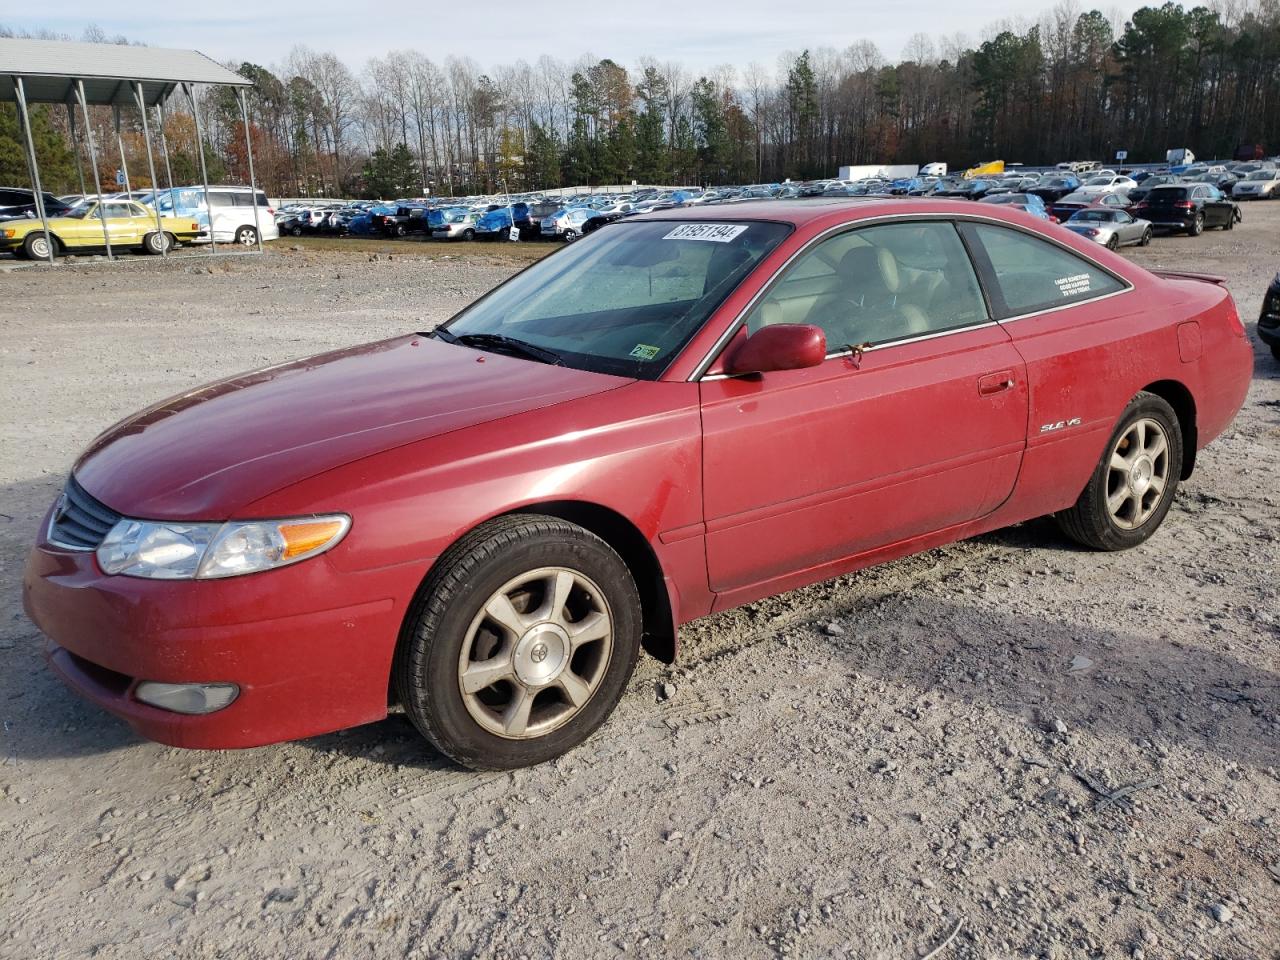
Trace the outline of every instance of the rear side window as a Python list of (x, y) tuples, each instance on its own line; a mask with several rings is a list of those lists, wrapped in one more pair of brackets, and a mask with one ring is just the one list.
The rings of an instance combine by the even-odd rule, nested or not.
[(1122, 290), (1126, 287), (1120, 280), (1089, 261), (1055, 244), (1018, 230), (984, 224), (965, 223), (962, 227), (980, 263), (985, 258), (990, 269), (985, 272), (992, 279), (992, 305), (998, 319), (1005, 319), (1092, 299)]
[(222, 192), (212, 191), (208, 194), (210, 206), (231, 206), (235, 204), (232, 194)]

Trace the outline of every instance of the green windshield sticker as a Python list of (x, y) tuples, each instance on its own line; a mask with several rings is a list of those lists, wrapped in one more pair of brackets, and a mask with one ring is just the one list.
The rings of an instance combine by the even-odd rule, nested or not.
[(652, 360), (658, 356), (660, 348), (656, 346), (645, 344), (637, 344), (630, 353), (630, 357), (643, 360)]

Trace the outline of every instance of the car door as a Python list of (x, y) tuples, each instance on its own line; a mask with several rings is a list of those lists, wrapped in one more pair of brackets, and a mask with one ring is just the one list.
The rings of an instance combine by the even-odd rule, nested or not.
[(1141, 231), (1133, 217), (1123, 210), (1117, 210), (1114, 215), (1119, 243), (1123, 244), (1136, 242), (1140, 237)]
[(1205, 214), (1205, 227), (1219, 227), (1226, 226), (1230, 221), (1234, 213), (1234, 205), (1223, 197), (1222, 193), (1217, 188), (1205, 185), (1197, 188), (1198, 194), (1204, 197), (1203, 209)]
[(827, 335), (828, 358), (818, 367), (767, 373), (753, 379), (706, 375), (700, 384), (704, 435), (704, 493), (708, 573), (725, 606), (837, 572), (846, 558), (977, 518), (994, 510), (1012, 492), (1026, 439), (1028, 402), (1023, 364), (1007, 333), (991, 320), (972, 266), (952, 221), (922, 218), (904, 223), (855, 227), (813, 243), (765, 290), (746, 316), (739, 338), (768, 324), (804, 322), (820, 326)]
[(109, 200), (99, 206), (99, 211), (104, 212), (107, 226), (107, 232), (112, 245), (129, 246), (135, 245), (140, 241), (139, 232), (130, 204), (126, 202)]

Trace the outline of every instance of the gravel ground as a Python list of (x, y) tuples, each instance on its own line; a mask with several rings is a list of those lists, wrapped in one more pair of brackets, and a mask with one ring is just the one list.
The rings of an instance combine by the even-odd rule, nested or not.
[[(433, 324), (511, 272), (512, 259), (388, 245), (391, 255), (280, 243), (262, 260), (23, 269), (0, 274), (0, 720), (0, 957), (284, 957), (923, 957), (959, 931), (936, 955), (949, 958), (1280, 958), (1280, 509), (1280, 368), (1259, 345), (1252, 392), (1233, 428), (1205, 452), (1159, 535), (1138, 550), (1105, 556), (1070, 547), (1046, 522), (1033, 522), (704, 619), (682, 631), (683, 659), (674, 669), (643, 661), (614, 718), (582, 748), (548, 766), (506, 774), (462, 772), (431, 753), (402, 716), (345, 733), (244, 752), (184, 752), (145, 742), (62, 688), (42, 666), (39, 637), (19, 609), (24, 551), (75, 455), (103, 426), (153, 400), (234, 371)], [(1162, 240), (1132, 255), (1148, 265), (1223, 272), (1249, 321), (1280, 261), (1280, 203), (1250, 206), (1236, 231)]]

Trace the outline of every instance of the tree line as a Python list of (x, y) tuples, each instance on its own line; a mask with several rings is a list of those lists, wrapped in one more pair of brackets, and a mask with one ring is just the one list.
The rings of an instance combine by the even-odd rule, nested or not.
[[(776, 69), (723, 67), (696, 74), (678, 63), (647, 58), (629, 67), (610, 59), (516, 61), (483, 68), (467, 56), (433, 60), (415, 50), (393, 51), (354, 70), (336, 54), (297, 47), (278, 65), (231, 64), (254, 84), (249, 99), (249, 132), (258, 180), (273, 195), (360, 195), (375, 197), (492, 192), (613, 183), (745, 183), (832, 176), (841, 164), (947, 161), (955, 168), (991, 158), (1042, 165), (1068, 159), (1110, 159), (1121, 149), (1135, 162), (1163, 160), (1166, 149), (1187, 146), (1202, 156), (1226, 156), (1244, 142), (1280, 151), (1280, 0), (1224, 0), (1213, 8), (1166, 4), (1141, 8), (1123, 23), (1065, 0), (1034, 22), (988, 26), (981, 43), (916, 34), (894, 64), (867, 40), (841, 50), (820, 47), (780, 55)], [(245, 131), (238, 100), (229, 88), (208, 88), (198, 100), (211, 179), (248, 181)], [(42, 169), (52, 190), (78, 188), (64, 110), (33, 109)], [(177, 181), (197, 180), (199, 152), (190, 113), (175, 103), (166, 126)], [(0, 110), (0, 184), (27, 181), (14, 110)], [(100, 108), (93, 119), (104, 174), (112, 178), (119, 164), (109, 112)], [(145, 182), (140, 121), (125, 110), (125, 153), (136, 182)], [(86, 38), (100, 42), (127, 42), (96, 32)]]

